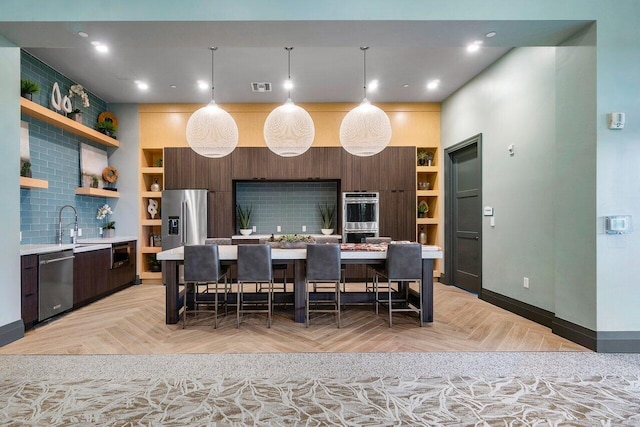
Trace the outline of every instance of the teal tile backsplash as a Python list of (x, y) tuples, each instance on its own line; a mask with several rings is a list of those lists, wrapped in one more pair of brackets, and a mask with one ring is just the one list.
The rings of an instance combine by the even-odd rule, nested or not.
[[(303, 224), (307, 229), (307, 234), (321, 234), (322, 224), (318, 204), (337, 205), (338, 187), (337, 182), (333, 182), (236, 182), (236, 203), (244, 207), (253, 206), (252, 225), (256, 227), (257, 234), (270, 234), (277, 233), (277, 225), (281, 226), (281, 234), (303, 234), (302, 229)], [(337, 228), (334, 220), (334, 228)]]
[[(48, 180), (49, 189), (20, 189), (20, 211), (22, 239), (21, 244), (55, 243), (59, 209), (66, 204), (74, 206), (78, 213), (79, 228), (83, 230), (83, 237), (97, 237), (102, 221), (95, 219), (98, 207), (108, 202), (114, 208), (115, 199), (81, 196), (75, 196), (75, 188), (80, 186), (80, 164), (79, 151), (80, 143), (86, 143), (107, 150), (85, 139), (23, 114), (21, 119), (29, 124), (30, 153), (33, 178)], [(34, 95), (33, 101), (49, 108), (52, 87), (54, 82), (58, 82), (63, 95), (67, 93), (69, 88), (74, 82), (22, 50), (21, 57), (21, 76), (37, 82), (41, 88), (40, 93)], [(93, 127), (100, 112), (107, 110), (107, 103), (93, 95), (85, 88), (90, 98), (90, 107), (83, 110), (83, 124)], [(68, 208), (63, 213), (63, 225), (73, 221), (73, 212)], [(70, 241), (68, 230), (65, 241)]]

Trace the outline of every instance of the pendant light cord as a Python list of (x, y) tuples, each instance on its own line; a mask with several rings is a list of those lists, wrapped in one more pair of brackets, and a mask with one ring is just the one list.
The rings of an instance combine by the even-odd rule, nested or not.
[(367, 93), (366, 74), (366, 53), (369, 48), (370, 47), (360, 47), (360, 48), (363, 52), (363, 73), (364, 79), (363, 79), (364, 99), (368, 98), (367, 97)]
[(291, 89), (292, 85), (291, 78), (291, 62), (290, 57), (291, 51), (294, 47), (285, 47), (288, 53), (288, 99), (291, 99)]
[(210, 47), (211, 53), (211, 80), (211, 101), (214, 101), (214, 54), (217, 49), (217, 47)]

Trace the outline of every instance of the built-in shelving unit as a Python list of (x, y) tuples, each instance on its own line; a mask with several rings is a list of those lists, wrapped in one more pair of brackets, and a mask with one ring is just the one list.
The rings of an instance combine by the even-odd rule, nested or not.
[(20, 187), (28, 189), (48, 189), (48, 181), (40, 179), (25, 177), (20, 176)]
[[(141, 161), (140, 168), (140, 220), (138, 268), (140, 278), (147, 283), (161, 283), (162, 273), (150, 271), (150, 267), (147, 258), (161, 251), (161, 247), (152, 245), (151, 235), (161, 236), (161, 222), (160, 215), (162, 191), (150, 191), (151, 186), (155, 181), (164, 189), (164, 169), (162, 166), (163, 152), (163, 148), (142, 148), (140, 157)], [(149, 202), (150, 198), (158, 202), (158, 212), (153, 219), (148, 211)]]
[(77, 187), (75, 190), (75, 194), (78, 195), (94, 197), (118, 198), (120, 197), (119, 193), (116, 191), (107, 190), (95, 188), (87, 187)]
[(107, 147), (119, 147), (119, 141), (103, 134), (97, 131), (58, 113), (25, 98), (21, 98), (21, 112), (44, 122), (51, 124), (71, 133), (75, 134)]
[[(440, 246), (440, 225), (441, 223), (440, 204), (441, 197), (439, 187), (439, 180), (440, 168), (437, 162), (438, 156), (438, 146), (422, 146), (416, 148), (416, 181), (417, 185), (416, 194), (416, 207), (423, 201), (427, 204), (428, 210), (421, 218), (416, 211), (416, 240), (419, 241), (419, 236), (422, 228), (427, 236), (427, 245), (436, 245)], [(421, 165), (418, 159), (418, 152), (425, 151), (430, 154), (430, 162), (425, 161), (425, 165)], [(434, 276), (440, 277), (442, 269), (440, 260), (436, 260), (434, 267)]]

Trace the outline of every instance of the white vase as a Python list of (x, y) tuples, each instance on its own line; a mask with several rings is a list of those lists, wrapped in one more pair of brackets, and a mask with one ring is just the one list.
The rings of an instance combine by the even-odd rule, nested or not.
[(252, 229), (240, 229), (241, 236), (242, 235), (250, 235), (252, 233)]
[(328, 229), (322, 228), (324, 229), (321, 229), (322, 234), (325, 235), (332, 235), (334, 231), (334, 229)]

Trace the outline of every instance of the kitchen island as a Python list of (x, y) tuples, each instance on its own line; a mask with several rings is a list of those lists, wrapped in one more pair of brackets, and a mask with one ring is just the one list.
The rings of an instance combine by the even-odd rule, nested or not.
[[(157, 253), (157, 259), (162, 261), (163, 282), (166, 287), (166, 324), (174, 324), (178, 322), (181, 305), (178, 280), (179, 276), (178, 268), (184, 259), (184, 246)], [(305, 303), (304, 298), (306, 249), (283, 249), (273, 248), (272, 253), (272, 261), (279, 264), (290, 263), (294, 265), (294, 320), (299, 323), (304, 323), (305, 315)], [(424, 322), (433, 322), (433, 271), (434, 259), (442, 258), (442, 250), (437, 246), (422, 246), (422, 287), (421, 292), (423, 312), (422, 317)], [(346, 264), (384, 264), (387, 255), (386, 251), (348, 250), (341, 250), (341, 263)], [(221, 263), (229, 265), (237, 262), (237, 245), (219, 245), (219, 252)]]

